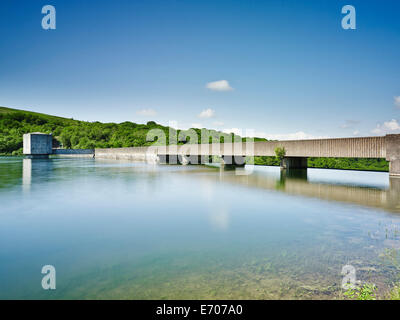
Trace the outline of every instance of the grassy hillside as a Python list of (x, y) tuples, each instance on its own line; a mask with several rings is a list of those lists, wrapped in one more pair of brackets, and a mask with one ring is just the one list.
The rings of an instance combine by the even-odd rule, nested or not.
[[(154, 129), (162, 130), (165, 134), (168, 143), (170, 139), (170, 133), (172, 141), (177, 141), (176, 137), (186, 132), (163, 126), (152, 121), (145, 124), (139, 124), (127, 121), (122, 123), (106, 123), (81, 121), (27, 111), (0, 107), (0, 154), (15, 155), (22, 154), (22, 137), (24, 133), (35, 132), (52, 133), (54, 138), (65, 148), (74, 148), (72, 149), (132, 147), (152, 145), (152, 141), (146, 141), (146, 137), (149, 130)], [(212, 130), (202, 129), (211, 137), (210, 140), (223, 142), (230, 140), (241, 141), (241, 137)], [(194, 129), (200, 142), (200, 137), (201, 129)]]

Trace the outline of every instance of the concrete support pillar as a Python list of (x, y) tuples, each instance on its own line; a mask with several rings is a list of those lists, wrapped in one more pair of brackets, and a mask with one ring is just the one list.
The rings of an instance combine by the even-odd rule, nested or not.
[(221, 168), (226, 168), (226, 169), (230, 168), (243, 167), (245, 166), (245, 157), (243, 156), (222, 156), (221, 163)]
[(390, 162), (389, 165), (389, 174), (392, 176), (400, 176), (400, 134), (389, 134), (391, 135), (386, 135), (385, 139), (386, 145), (386, 160)]
[(168, 163), (169, 159), (169, 156), (167, 155), (157, 155), (158, 159), (158, 162), (161, 164), (168, 164), (169, 162)]
[(180, 164), (178, 155), (158, 155), (159, 163), (162, 164)]
[(178, 155), (178, 163), (183, 165), (187, 165), (190, 164), (190, 160), (191, 160), (189, 156), (183, 155)]
[(288, 169), (307, 169), (307, 158), (305, 157), (286, 157), (282, 160), (281, 164), (281, 168)]
[(203, 163), (203, 161), (202, 156), (196, 155), (178, 155), (178, 163), (185, 165), (191, 164), (192, 165), (199, 165)]
[(158, 155), (159, 163), (162, 164), (178, 164), (187, 165), (191, 164), (194, 165), (198, 165), (210, 162), (210, 156), (188, 155)]
[(400, 159), (395, 159), (397, 160), (389, 160), (389, 172), (390, 176), (400, 176)]
[(200, 156), (201, 164), (208, 164), (213, 163), (213, 156), (209, 155), (202, 155), (204, 156)]

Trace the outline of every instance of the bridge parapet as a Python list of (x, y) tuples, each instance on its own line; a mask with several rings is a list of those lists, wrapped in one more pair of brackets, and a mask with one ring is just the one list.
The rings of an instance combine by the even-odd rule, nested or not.
[(323, 139), (280, 141), (256, 142), (254, 144), (254, 156), (274, 156), (275, 154), (274, 149), (279, 146), (286, 148), (286, 156), (291, 157), (338, 157), (361, 158), (386, 158), (386, 141), (384, 136), (378, 137), (346, 138)]
[[(277, 141), (260, 141), (252, 143), (240, 143), (192, 144), (155, 147), (156, 153), (164, 155), (179, 154), (204, 155), (218, 155), (222, 156), (226, 155), (239, 156), (275, 156), (275, 147), (285, 147), (287, 157), (339, 157), (362, 158), (386, 158), (386, 140), (384, 136), (378, 137), (348, 138), (323, 139), (305, 140)], [(129, 148), (122, 148), (126, 150)]]

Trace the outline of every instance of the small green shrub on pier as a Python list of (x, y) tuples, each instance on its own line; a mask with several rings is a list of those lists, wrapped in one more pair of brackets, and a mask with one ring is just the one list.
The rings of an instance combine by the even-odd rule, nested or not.
[(276, 147), (274, 150), (275, 153), (277, 158), (279, 161), (280, 163), (283, 160), (286, 154), (286, 149), (283, 147)]

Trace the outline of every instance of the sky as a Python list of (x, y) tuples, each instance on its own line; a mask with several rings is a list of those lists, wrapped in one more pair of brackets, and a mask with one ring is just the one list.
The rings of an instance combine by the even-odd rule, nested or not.
[[(70, 0), (66, 1), (2, 0), (0, 4), (0, 106), (22, 109), (88, 121), (116, 122), (129, 121), (143, 123), (152, 120), (165, 125), (172, 124), (178, 128), (203, 127), (245, 134), (246, 130), (253, 130), (257, 136), (278, 139), (383, 135), (387, 133), (400, 133), (400, 1), (281, 0), (265, 1), (243, 0), (219, 1), (121, 0), (106, 1)], [(342, 29), (342, 6), (351, 4), (356, 9), (356, 29)], [(42, 7), (46, 5), (53, 5), (56, 10), (56, 29), (42, 29)]]

